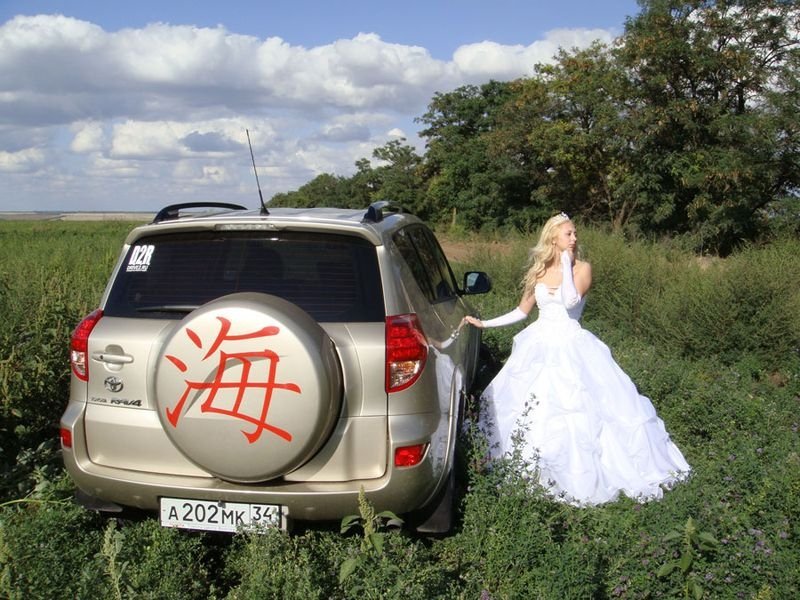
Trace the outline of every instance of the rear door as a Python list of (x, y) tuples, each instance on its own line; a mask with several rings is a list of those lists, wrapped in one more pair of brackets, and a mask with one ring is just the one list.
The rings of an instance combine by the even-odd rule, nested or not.
[(176, 231), (141, 238), (130, 246), (106, 298), (103, 317), (89, 336), (89, 382), (85, 425), (90, 459), (97, 464), (150, 472), (198, 475), (204, 473), (177, 450), (166, 436), (157, 412), (153, 381), (157, 360), (165, 342), (184, 317), (205, 303), (236, 292), (257, 292), (278, 296), (300, 307), (319, 324), (348, 322), (382, 332), (385, 313), (374, 245), (358, 237), (310, 232), (220, 232), (212, 230)]

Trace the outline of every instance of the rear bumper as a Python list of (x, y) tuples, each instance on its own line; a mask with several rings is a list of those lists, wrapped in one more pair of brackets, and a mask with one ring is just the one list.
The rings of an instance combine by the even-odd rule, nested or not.
[(340, 483), (312, 484), (291, 483), (251, 485), (247, 487), (211, 478), (149, 476), (139, 473), (125, 479), (126, 473), (104, 467), (89, 470), (81, 468), (67, 457), (71, 454), (65, 451), (65, 463), (70, 474), (81, 492), (95, 501), (98, 508), (106, 510), (113, 509), (113, 504), (157, 511), (160, 497), (169, 497), (234, 502), (243, 502), (281, 505), (288, 518), (300, 520), (334, 520), (358, 512), (358, 495), (361, 485), (374, 505), (380, 510), (390, 510), (402, 514), (421, 508), (436, 491), (436, 480), (427, 461), (414, 467), (396, 471), (380, 479)]
[(358, 512), (358, 494), (361, 487), (378, 510), (390, 510), (401, 515), (424, 507), (440, 490), (452, 465), (452, 451), (436, 441), (435, 429), (441, 415), (406, 415), (389, 417), (389, 457), (393, 457), (395, 447), (428, 442), (429, 447), (422, 461), (413, 467), (398, 468), (390, 461), (381, 477), (368, 479), (328, 482), (323, 481), (301, 482), (278, 479), (267, 482), (243, 484), (230, 482), (211, 476), (192, 476), (145, 472), (99, 465), (89, 460), (81, 418), (68, 410), (61, 424), (72, 431), (73, 448), (62, 448), (63, 460), (67, 470), (84, 497), (83, 504), (93, 503), (95, 508), (107, 510), (116, 505), (157, 511), (161, 497), (272, 504), (283, 506), (285, 517), (296, 520), (335, 520)]

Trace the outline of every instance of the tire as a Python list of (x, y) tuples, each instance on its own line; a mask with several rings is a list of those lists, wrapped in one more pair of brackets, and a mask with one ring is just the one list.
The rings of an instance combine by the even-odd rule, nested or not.
[(178, 323), (161, 348), (156, 361), (153, 392), (162, 426), (173, 444), (194, 464), (224, 480), (246, 483), (270, 480), (298, 468), (316, 454), (328, 438), (341, 411), (342, 395), (341, 369), (333, 342), (317, 322), (296, 305), (274, 296), (256, 293), (238, 293), (219, 298), (195, 310)]

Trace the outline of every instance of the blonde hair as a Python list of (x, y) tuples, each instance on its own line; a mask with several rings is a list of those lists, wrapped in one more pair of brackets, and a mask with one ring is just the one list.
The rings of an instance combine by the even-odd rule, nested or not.
[(525, 293), (532, 293), (535, 283), (544, 275), (546, 267), (557, 257), (557, 254), (553, 242), (558, 233), (558, 228), (563, 224), (571, 221), (568, 215), (562, 212), (552, 217), (544, 224), (537, 243), (530, 251), (527, 271), (521, 282)]

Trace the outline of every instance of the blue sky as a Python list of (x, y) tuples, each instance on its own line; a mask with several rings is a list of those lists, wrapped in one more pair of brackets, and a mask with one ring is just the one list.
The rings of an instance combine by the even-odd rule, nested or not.
[(251, 203), (253, 182), (244, 129), (250, 129), (265, 197), (296, 188), (322, 172), (351, 175), (356, 161), (392, 139), (402, 138), (422, 151), (414, 118), (423, 114), (433, 93), (492, 79), (508, 80), (531, 74), (534, 64), (549, 61), (559, 47), (584, 47), (596, 39), (608, 42), (623, 32), (625, 18), (639, 12), (635, 0), (546, 2), (500, 0), (384, 3), (358, 1), (173, 2), (144, 0), (125, 3), (71, 0), (0, 0), (0, 211), (55, 210), (154, 210), (167, 203), (196, 200), (222, 200)]

